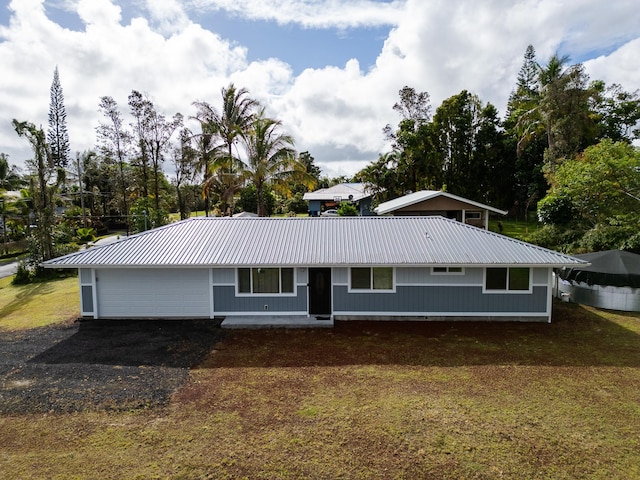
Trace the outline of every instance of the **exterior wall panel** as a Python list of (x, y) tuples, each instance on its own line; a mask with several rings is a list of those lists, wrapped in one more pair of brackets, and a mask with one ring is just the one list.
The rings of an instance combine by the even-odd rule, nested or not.
[(334, 313), (339, 314), (343, 312), (383, 313), (392, 315), (413, 314), (437, 314), (441, 315), (456, 314), (489, 314), (493, 313), (510, 314), (544, 314), (547, 310), (547, 301), (548, 289), (544, 286), (534, 286), (532, 294), (483, 294), (481, 285), (477, 287), (469, 286), (454, 287), (436, 286), (398, 286), (395, 294), (375, 293), (349, 293), (346, 286), (334, 286)]
[(230, 314), (267, 315), (279, 313), (307, 313), (307, 285), (297, 285), (297, 293), (295, 296), (259, 296), (255, 295), (245, 296), (236, 296), (234, 286), (213, 286), (215, 313), (222, 315)]

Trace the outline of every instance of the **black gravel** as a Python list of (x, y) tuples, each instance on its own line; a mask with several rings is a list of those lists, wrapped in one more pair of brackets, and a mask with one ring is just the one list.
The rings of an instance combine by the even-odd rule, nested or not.
[(125, 410), (157, 407), (167, 403), (171, 394), (186, 382), (190, 368), (200, 363), (222, 337), (218, 321), (116, 321), (86, 320), (67, 325), (52, 326), (14, 333), (0, 333), (0, 414), (9, 414), (111, 410)]

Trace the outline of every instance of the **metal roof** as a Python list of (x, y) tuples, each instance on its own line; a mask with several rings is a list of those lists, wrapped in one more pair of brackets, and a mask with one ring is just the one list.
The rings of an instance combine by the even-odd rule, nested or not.
[(495, 265), (562, 266), (583, 265), (587, 262), (475, 227), (441, 217), (363, 217), (305, 218), (226, 218), (199, 217), (185, 220), (119, 240), (107, 245), (94, 247), (47, 261), (43, 265), (50, 268), (183, 266), (200, 267), (273, 266), (430, 265), (487, 266)]
[(441, 196), (469, 204), (477, 208), (489, 210), (489, 211), (503, 215), (506, 215), (508, 212), (477, 202), (446, 192), (433, 190), (422, 190), (382, 203), (374, 209), (378, 215), (382, 215), (434, 198)]
[(303, 200), (317, 200), (332, 201), (339, 197), (343, 201), (351, 200), (356, 201), (372, 196), (373, 192), (368, 189), (364, 183), (343, 183), (330, 187), (317, 190), (313, 192), (304, 193)]

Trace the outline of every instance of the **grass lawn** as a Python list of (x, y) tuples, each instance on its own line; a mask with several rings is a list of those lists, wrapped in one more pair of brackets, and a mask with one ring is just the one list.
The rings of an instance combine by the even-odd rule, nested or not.
[[(539, 229), (540, 225), (534, 217), (530, 216), (529, 220), (525, 222), (524, 218), (519, 220), (508, 218), (501, 219), (497, 218), (491, 218), (489, 222), (489, 230), (495, 232), (521, 240), (526, 240), (529, 235)], [(502, 230), (500, 232), (499, 223), (502, 223)]]
[(533, 478), (566, 479), (640, 479), (640, 316), (633, 314), (619, 314), (566, 304), (556, 304), (553, 324), (485, 323), (339, 323), (334, 330), (285, 330), (233, 331), (212, 350), (206, 361), (192, 370), (189, 382), (174, 394), (168, 407), (136, 411), (4, 416), (0, 418), (0, 478), (165, 478), (198, 479), (249, 478), (253, 479), (344, 478), (514, 479)]
[(78, 280), (76, 276), (63, 279), (18, 286), (11, 286), (12, 277), (0, 278), (0, 331), (26, 329), (43, 326), (78, 317), (79, 313), (79, 291)]

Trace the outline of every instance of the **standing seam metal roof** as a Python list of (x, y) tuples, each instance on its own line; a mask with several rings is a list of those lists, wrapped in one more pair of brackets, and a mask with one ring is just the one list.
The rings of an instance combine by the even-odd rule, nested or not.
[(322, 218), (223, 218), (202, 217), (185, 220), (135, 235), (107, 245), (90, 248), (45, 262), (44, 266), (55, 268), (160, 266), (177, 267), (241, 266), (400, 265), (456, 265), (465, 266), (516, 265), (573, 266), (587, 264), (584, 261), (475, 227), (441, 217), (344, 217)]

